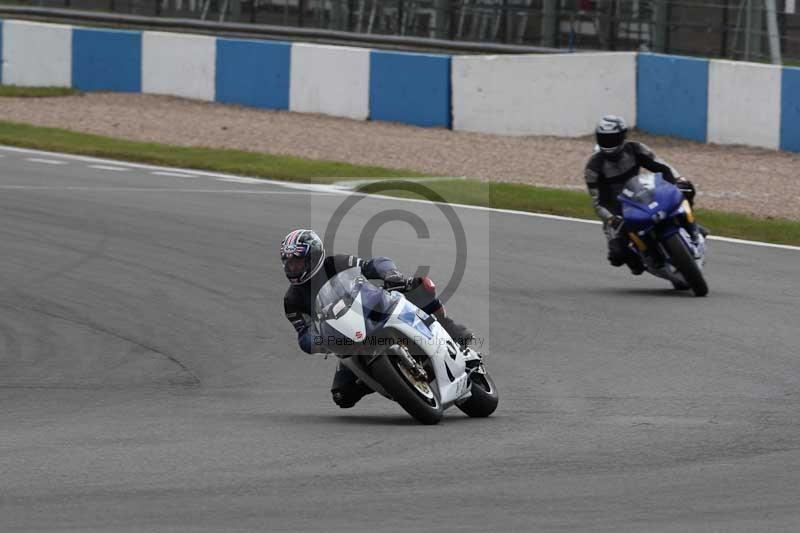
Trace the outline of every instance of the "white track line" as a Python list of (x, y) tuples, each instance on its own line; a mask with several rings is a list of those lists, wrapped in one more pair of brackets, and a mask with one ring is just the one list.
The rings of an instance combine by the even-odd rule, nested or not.
[(263, 184), (265, 180), (255, 178), (239, 177), (224, 177), (220, 178), (217, 178), (217, 181), (230, 182), (238, 183), (255, 184)]
[(88, 165), (89, 168), (119, 172), (127, 172), (131, 170), (130, 168), (121, 167), (117, 166), (101, 165)]
[(177, 177), (186, 178), (197, 178), (200, 176), (187, 174), (177, 172), (165, 171), (152, 171), (151, 174), (161, 176)]
[[(241, 177), (227, 174), (174, 167), (165, 167), (68, 154), (5, 146), (0, 146), (0, 150), (9, 152), (42, 155), (86, 162), (103, 163), (150, 170), (193, 173), (199, 176), (242, 179)], [(479, 210), (520, 216), (599, 225), (599, 221), (522, 211), (457, 204), (447, 204), (455, 208)], [(316, 193), (353, 194), (330, 185), (297, 183), (266, 179), (246, 178), (252, 179), (261, 184)], [(709, 236), (710, 240), (722, 241), (731, 243), (768, 248), (800, 251), (800, 246), (777, 244), (715, 236)], [(401, 201), (425, 203), (432, 203), (427, 200), (402, 198), (379, 195), (369, 195), (371, 196), (393, 201)]]
[(779, 244), (761, 242), (718, 236), (710, 235), (708, 239), (730, 243), (743, 244), (753, 246), (762, 247), (783, 249), (787, 250), (800, 251), (800, 246), (796, 246)]
[(61, 165), (66, 164), (66, 162), (57, 160), (38, 158), (26, 158), (26, 161), (38, 163), (40, 163), (52, 165)]
[(336, 193), (328, 192), (318, 192), (256, 189), (222, 189), (200, 188), (179, 188), (157, 187), (105, 187), (83, 186), (45, 186), (23, 185), (0, 185), (0, 190), (50, 191), (75, 191), (98, 192), (162, 192), (202, 193), (247, 194), (276, 195), (333, 195)]

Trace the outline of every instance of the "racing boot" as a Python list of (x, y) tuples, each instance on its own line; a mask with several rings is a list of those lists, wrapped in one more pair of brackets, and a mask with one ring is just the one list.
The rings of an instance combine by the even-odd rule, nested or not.
[(637, 275), (641, 275), (645, 269), (640, 257), (629, 248), (627, 240), (621, 237), (617, 237), (608, 241), (608, 260), (612, 266), (618, 267), (626, 264), (629, 268), (632, 274)]
[(335, 372), (331, 388), (332, 400), (341, 408), (352, 408), (362, 397), (375, 391), (359, 380), (353, 372), (345, 366), (339, 363)]
[(644, 272), (645, 268), (643, 263), (640, 257), (632, 251), (626, 247), (621, 249), (619, 254), (615, 254), (609, 253), (609, 262), (614, 266), (620, 266), (623, 264), (627, 265), (633, 275), (639, 276)]
[(644, 272), (645, 268), (641, 260), (638, 256), (633, 256), (633, 253), (631, 257), (625, 261), (630, 270), (633, 275), (639, 276)]

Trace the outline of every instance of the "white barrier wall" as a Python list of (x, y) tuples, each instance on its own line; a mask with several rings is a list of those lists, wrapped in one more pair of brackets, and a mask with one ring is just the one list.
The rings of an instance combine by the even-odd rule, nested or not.
[(290, 111), (319, 113), (356, 119), (365, 120), (369, 117), (369, 90), (370, 50), (366, 49), (294, 43), (291, 48)]
[(452, 95), (453, 129), (500, 134), (578, 136), (591, 133), (598, 119), (605, 114), (622, 115), (631, 126), (636, 122), (636, 53), (598, 53), (519, 56), (455, 56), (452, 61)]
[(742, 144), (777, 149), (780, 144), (781, 99), (781, 67), (731, 61), (711, 60), (709, 68), (707, 142), (726, 144)]
[(22, 21), (4, 20), (2, 28), (2, 83), (7, 84), (30, 86), (58, 86), (67, 87), (71, 86), (72, 60), (72, 30), (70, 26)]
[(173, 95), (210, 101), (215, 100), (216, 38), (205, 36), (145, 31), (142, 38), (142, 92), (149, 93)]

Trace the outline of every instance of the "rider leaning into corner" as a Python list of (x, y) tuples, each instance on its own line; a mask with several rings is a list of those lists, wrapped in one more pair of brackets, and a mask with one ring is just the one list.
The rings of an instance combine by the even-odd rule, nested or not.
[[(585, 179), (596, 213), (602, 221), (608, 244), (608, 261), (616, 267), (626, 264), (634, 275), (639, 275), (644, 271), (644, 267), (638, 255), (630, 250), (628, 233), (623, 226), (622, 209), (617, 197), (622, 191), (627, 180), (639, 174), (642, 167), (652, 172), (661, 173), (664, 180), (676, 185), (692, 205), (696, 189), (691, 182), (680, 176), (677, 170), (659, 158), (643, 143), (627, 140), (627, 128), (623, 119), (617, 116), (606, 115), (598, 123), (595, 130), (597, 145), (585, 168)], [(693, 240), (698, 241), (698, 231), (704, 231), (692, 222), (687, 228)]]
[[(429, 314), (434, 315), (450, 336), (465, 349), (473, 337), (472, 333), (465, 327), (454, 322), (446, 313), (444, 307), (436, 296), (435, 286), (429, 278), (410, 278), (401, 273), (392, 260), (386, 257), (375, 257), (367, 260), (354, 256), (341, 254), (326, 256), (322, 241), (314, 231), (306, 229), (297, 229), (287, 234), (281, 245), (281, 260), (290, 285), (284, 297), (284, 306), (286, 317), (297, 330), (299, 347), (308, 354), (327, 352), (327, 348), (316, 340), (318, 333), (312, 317), (314, 303), (318, 292), (327, 281), (338, 273), (357, 266), (367, 279), (381, 280), (385, 289), (403, 292), (408, 300)], [(363, 383), (346, 367), (340, 363), (337, 367), (331, 389), (333, 400), (340, 408), (352, 408), (364, 395), (374, 392)]]

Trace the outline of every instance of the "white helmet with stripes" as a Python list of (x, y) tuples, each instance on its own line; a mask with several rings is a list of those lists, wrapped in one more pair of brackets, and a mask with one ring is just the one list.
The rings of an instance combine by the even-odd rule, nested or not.
[(321, 239), (313, 230), (303, 229), (296, 229), (289, 233), (284, 239), (281, 245), (281, 259), (285, 274), (291, 284), (303, 284), (316, 274), (322, 266), (325, 258), (325, 250)]

